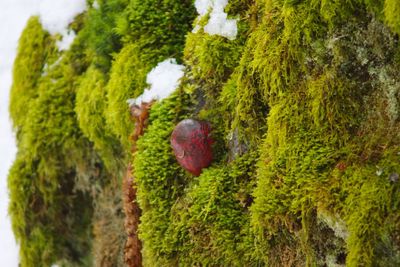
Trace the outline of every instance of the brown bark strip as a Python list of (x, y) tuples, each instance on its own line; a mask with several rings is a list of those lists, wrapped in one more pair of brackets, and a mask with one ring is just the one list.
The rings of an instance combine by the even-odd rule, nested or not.
[[(138, 228), (140, 220), (141, 212), (140, 208), (136, 200), (136, 196), (137, 192), (135, 179), (133, 172), (132, 165), (129, 164), (125, 175), (123, 178), (122, 186), (123, 192), (123, 201), (125, 216), (125, 221), (124, 225), (127, 236), (124, 252), (124, 258), (126, 266), (131, 267), (142, 267), (142, 258), (141, 251), (142, 245), (138, 235)], [(131, 151), (133, 154), (136, 150), (136, 141), (143, 133), (148, 124), (149, 110), (154, 102), (154, 101), (147, 103), (141, 103), (141, 105), (134, 105), (130, 107), (131, 116), (135, 123), (135, 128), (133, 133), (130, 138), (132, 144)]]

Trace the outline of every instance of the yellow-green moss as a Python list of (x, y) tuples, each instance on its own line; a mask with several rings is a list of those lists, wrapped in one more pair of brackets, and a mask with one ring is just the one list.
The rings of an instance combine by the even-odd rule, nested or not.
[(82, 39), (82, 44), (84, 47), (81, 51), (84, 57), (89, 58), (93, 65), (107, 74), (110, 70), (113, 58), (113, 54), (117, 53), (122, 48), (121, 36), (116, 31), (117, 22), (130, 0), (97, 0), (98, 9), (93, 7), (93, 1), (88, 2), (89, 6), (87, 11), (84, 16), (84, 21), (82, 29), (78, 36), (78, 38)]
[(132, 132), (133, 128), (133, 124), (130, 119), (129, 108), (127, 100), (139, 96), (147, 86), (146, 79), (147, 74), (151, 69), (151, 65), (146, 62), (141, 56), (141, 53), (137, 45), (133, 44), (124, 47), (118, 55), (113, 63), (110, 75), (110, 79), (106, 87), (107, 93), (107, 106), (105, 112), (107, 123), (112, 131), (119, 139), (124, 146), (125, 150), (129, 148), (129, 136)]
[[(22, 266), (61, 265), (90, 265), (91, 258), (82, 251), (89, 251), (91, 238), (89, 225), (93, 217), (95, 228), (94, 251), (96, 264), (103, 260), (110, 266), (120, 265), (123, 243), (118, 196), (118, 178), (122, 169), (119, 162), (129, 159), (129, 136), (133, 129), (126, 100), (139, 96), (147, 85), (146, 74), (159, 62), (172, 56), (186, 65), (185, 75), (178, 91), (151, 109), (148, 129), (138, 141), (133, 163), (138, 192), (138, 201), (143, 211), (139, 234), (143, 242), (144, 266), (396, 266), (400, 265), (399, 166), (399, 98), (400, 92), (399, 21), (396, 16), (399, 4), (393, 0), (277, 0), (230, 0), (225, 10), (229, 16), (238, 20), (238, 39), (232, 40), (200, 31), (190, 33), (195, 14), (193, 1), (101, 0), (98, 9), (91, 8), (71, 25), (79, 33), (70, 50), (63, 53), (61, 60), (53, 64), (58, 55), (52, 39), (41, 27), (37, 19), (31, 19), (22, 37), (16, 62), (10, 110), (17, 132), (19, 152), (9, 177), (10, 211), (14, 231), (21, 244)], [(215, 141), (213, 164), (198, 177), (189, 176), (176, 162), (169, 141), (174, 125), (181, 119), (190, 117), (210, 121)], [(205, 15), (198, 24), (204, 25), (210, 17)], [(83, 218), (76, 228), (77, 218)], [(29, 107), (28, 115), (21, 112)]]
[(128, 149), (128, 137), (132, 130), (132, 124), (129, 119), (129, 112), (126, 100), (139, 96), (147, 86), (146, 79), (147, 73), (160, 62), (168, 58), (175, 58), (180, 61), (183, 48), (184, 37), (190, 26), (194, 15), (194, 9), (191, 1), (181, 1), (177, 2), (163, 1), (156, 3), (152, 0), (142, 1), (133, 0), (129, 2), (127, 7), (122, 15), (118, 20), (118, 26), (116, 30), (123, 38), (125, 45), (118, 55), (116, 55), (110, 73), (110, 80), (107, 86), (107, 96), (108, 102), (106, 110), (106, 115), (107, 121), (114, 133), (120, 140), (124, 147)]
[[(259, 163), (257, 188), (254, 192), (255, 203), (252, 207), (252, 224), (260, 240), (266, 240), (270, 248), (266, 255), (271, 265), (282, 265), (284, 260), (275, 254), (276, 248), (301, 249), (300, 253), (292, 259), (308, 266), (328, 264), (330, 251), (322, 252), (316, 240), (323, 237), (311, 232), (319, 225), (318, 213), (327, 213), (344, 221), (351, 235), (337, 248), (329, 248), (347, 254), (346, 266), (395, 266), (398, 260), (397, 248), (382, 241), (385, 236), (390, 236), (394, 232), (380, 232), (391, 202), (386, 197), (393, 189), (386, 176), (378, 178), (375, 173), (377, 163), (384, 158), (383, 151), (397, 151), (393, 145), (399, 137), (371, 129), (398, 127), (393, 119), (397, 111), (397, 99), (393, 95), (398, 79), (386, 74), (398, 69), (393, 56), (396, 52), (396, 39), (392, 33), (370, 13), (371, 6), (356, 2), (346, 1), (328, 2), (310, 1), (294, 4), (270, 3), (263, 6), (272, 19), (265, 19), (251, 37), (245, 51), (246, 60), (243, 65), (241, 78), (245, 81), (260, 80), (260, 86), (246, 87), (246, 83), (238, 89), (240, 98), (242, 92), (246, 96), (248, 87), (260, 91), (270, 109), (267, 119), (268, 125)], [(390, 256), (381, 254), (384, 246), (390, 247)], [(350, 12), (357, 12), (359, 16), (351, 17)], [(380, 115), (391, 119), (379, 120)], [(380, 101), (385, 101), (390, 105), (383, 106)], [(377, 148), (385, 143), (385, 149)], [(329, 242), (335, 242), (332, 235)]]
[(195, 9), (192, 0), (186, 0), (175, 1), (165, 0), (131, 0), (128, 5), (122, 17), (119, 21), (119, 26), (117, 30), (123, 37), (125, 43), (136, 43), (140, 46), (142, 51), (146, 51), (146, 55), (154, 55), (157, 57), (156, 62), (159, 62), (168, 57), (172, 57), (181, 60), (185, 36), (191, 29), (192, 22), (195, 16)]
[(179, 230), (179, 236), (183, 242), (178, 248), (182, 255), (178, 259), (180, 265), (187, 266), (205, 265), (210, 266), (255, 266), (261, 263), (254, 255), (253, 246), (253, 236), (249, 227), (250, 214), (248, 208), (252, 201), (250, 194), (254, 186), (253, 174), (256, 157), (255, 153), (249, 153), (228, 164), (214, 165), (204, 170), (200, 176), (193, 179), (186, 190), (184, 198), (179, 200), (172, 210), (173, 218), (172, 227)]
[(150, 124), (144, 135), (137, 141), (137, 152), (134, 157), (134, 173), (138, 188), (138, 201), (142, 209), (141, 223), (139, 229), (140, 238), (145, 241), (143, 244), (143, 254), (146, 266), (158, 266), (168, 262), (174, 261), (172, 254), (176, 248), (169, 242), (176, 242), (165, 235), (169, 227), (170, 215), (170, 211), (178, 196), (182, 194), (185, 182), (185, 175), (176, 162), (170, 146), (170, 136), (174, 125), (181, 116), (182, 108), (187, 100), (185, 96), (175, 93), (167, 99), (154, 105), (150, 114)]
[(38, 95), (37, 84), (44, 68), (49, 55), (54, 48), (54, 41), (49, 34), (44, 30), (39, 21), (39, 17), (31, 17), (20, 37), (17, 55), (13, 68), (13, 83), (10, 96), (10, 103), (9, 105), (10, 115), (13, 120), (14, 128), (18, 130), (23, 126), (25, 121), (27, 110), (29, 110), (29, 106)]
[[(85, 266), (90, 265), (90, 256), (86, 253), (91, 247), (91, 235), (90, 226), (92, 213), (91, 196), (95, 195), (97, 187), (101, 184), (102, 180), (97, 180), (99, 160), (90, 143), (83, 135), (79, 128), (74, 110), (75, 98), (75, 83), (80, 69), (75, 69), (73, 52), (64, 53), (59, 61), (54, 62), (57, 55), (54, 51), (49, 57), (44, 59), (44, 66), (40, 71), (36, 83), (30, 83), (26, 90), (35, 93), (37, 97), (25, 98), (22, 92), (17, 92), (23, 96), (17, 99), (19, 107), (28, 107), (29, 111), (24, 113), (24, 120), (17, 137), (18, 155), (8, 178), (10, 191), (10, 205), (9, 210), (14, 232), (20, 245), (21, 266), (49, 266), (56, 263), (64, 263), (73, 266)], [(20, 58), (25, 52), (25, 44), (29, 48), (30, 44), (21, 40)], [(50, 42), (45, 49), (54, 49), (54, 43)], [(18, 84), (20, 77), (15, 76), (13, 82)], [(32, 38), (38, 38), (34, 33)]]
[(384, 11), (385, 19), (389, 26), (398, 34), (400, 34), (400, 20), (398, 15), (400, 11), (400, 4), (398, 1), (394, 0), (385, 0), (384, 3)]
[(182, 115), (181, 107), (188, 105), (187, 96), (181, 93), (180, 96), (176, 94), (153, 107), (151, 111), (150, 125), (144, 136), (138, 140), (134, 163), (134, 172), (138, 185), (138, 201), (142, 208), (141, 226), (139, 231), (141, 239), (145, 241), (143, 251), (146, 266), (177, 266), (209, 265), (216, 266), (226, 265), (240, 266), (244, 263), (254, 264), (253, 252), (249, 250), (252, 244), (248, 220), (249, 216), (247, 208), (251, 203), (250, 195), (255, 181), (251, 179), (256, 155), (252, 153), (240, 158), (228, 166), (218, 165), (205, 169), (199, 177), (189, 179), (177, 163), (172, 152), (169, 141), (173, 126)]
[(106, 123), (105, 109), (106, 103), (106, 84), (104, 74), (92, 65), (85, 73), (80, 81), (76, 96), (75, 110), (77, 114), (77, 118), (79, 125), (86, 137), (94, 143), (94, 147), (100, 155), (108, 170), (114, 170), (114, 173), (118, 173), (118, 170), (122, 168), (121, 164), (123, 159), (123, 154), (119, 145), (119, 141), (114, 136)]

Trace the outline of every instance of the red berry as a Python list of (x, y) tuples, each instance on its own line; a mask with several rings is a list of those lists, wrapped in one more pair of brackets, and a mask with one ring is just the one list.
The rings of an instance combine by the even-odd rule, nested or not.
[(171, 144), (178, 163), (185, 169), (196, 176), (199, 176), (203, 168), (207, 167), (211, 164), (213, 156), (212, 153), (212, 145), (213, 141), (210, 135), (211, 131), (210, 123), (203, 121), (199, 121), (191, 119), (185, 119), (176, 126), (171, 136)]

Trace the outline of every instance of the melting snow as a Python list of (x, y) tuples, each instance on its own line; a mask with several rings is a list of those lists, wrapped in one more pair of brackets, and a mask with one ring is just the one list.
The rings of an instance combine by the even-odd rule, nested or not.
[(56, 43), (60, 51), (61, 50), (68, 50), (74, 40), (76, 36), (75, 32), (73, 31), (69, 31), (65, 29), (61, 34), (63, 38)]
[(86, 7), (86, 0), (75, 0), (72, 5), (70, 0), (41, 0), (39, 6), (39, 15), (42, 23), (45, 29), (49, 31), (53, 35), (58, 33), (62, 35), (62, 40), (58, 41), (57, 43), (59, 50), (65, 50), (69, 48), (75, 37), (75, 34), (72, 32), (68, 32), (67, 27), (73, 20), (75, 16), (85, 11)]
[[(195, 2), (195, 6), (198, 13), (202, 16), (206, 15), (209, 10), (212, 6), (213, 4), (213, 0), (196, 0)], [(222, 0), (224, 1), (226, 0)]]
[(170, 58), (160, 63), (148, 73), (147, 78), (147, 83), (151, 86), (145, 90), (139, 97), (135, 99), (130, 99), (126, 101), (130, 105), (139, 104), (142, 102), (149, 102), (152, 100), (161, 100), (167, 97), (177, 88), (179, 84), (179, 80), (183, 77), (184, 73), (184, 66), (177, 64), (175, 59)]
[[(195, 6), (201, 18), (209, 12), (210, 12), (210, 17), (208, 22), (204, 29), (205, 32), (211, 35), (219, 35), (227, 38), (230, 40), (235, 40), (237, 33), (237, 19), (227, 19), (227, 14), (223, 11), (228, 3), (228, 0), (195, 0)], [(200, 28), (197, 24), (192, 32), (197, 32)]]

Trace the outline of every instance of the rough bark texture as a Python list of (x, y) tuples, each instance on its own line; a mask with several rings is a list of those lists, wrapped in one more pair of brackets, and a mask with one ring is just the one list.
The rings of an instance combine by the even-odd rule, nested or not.
[(125, 221), (124, 225), (127, 236), (127, 240), (125, 246), (124, 254), (126, 266), (133, 267), (137, 267), (142, 266), (141, 247), (141, 242), (139, 239), (137, 231), (138, 228), (141, 211), (136, 201), (136, 190), (134, 181), (134, 177), (132, 174), (132, 169), (131, 165), (129, 165), (126, 173), (123, 180), (123, 196), (125, 217)]
[[(124, 223), (127, 239), (124, 252), (125, 262), (126, 266), (133, 267), (138, 267), (142, 266), (142, 260), (141, 249), (142, 247), (141, 242), (138, 236), (138, 228), (140, 220), (141, 211), (136, 200), (136, 185), (131, 164), (129, 164), (125, 175), (123, 179), (123, 199), (125, 216), (125, 223)], [(134, 104), (131, 108), (131, 116), (135, 123), (135, 127), (134, 132), (131, 136), (130, 140), (132, 144), (131, 150), (132, 154), (136, 151), (136, 141), (143, 134), (148, 122), (149, 110), (153, 102), (148, 103), (143, 103), (139, 106)]]

